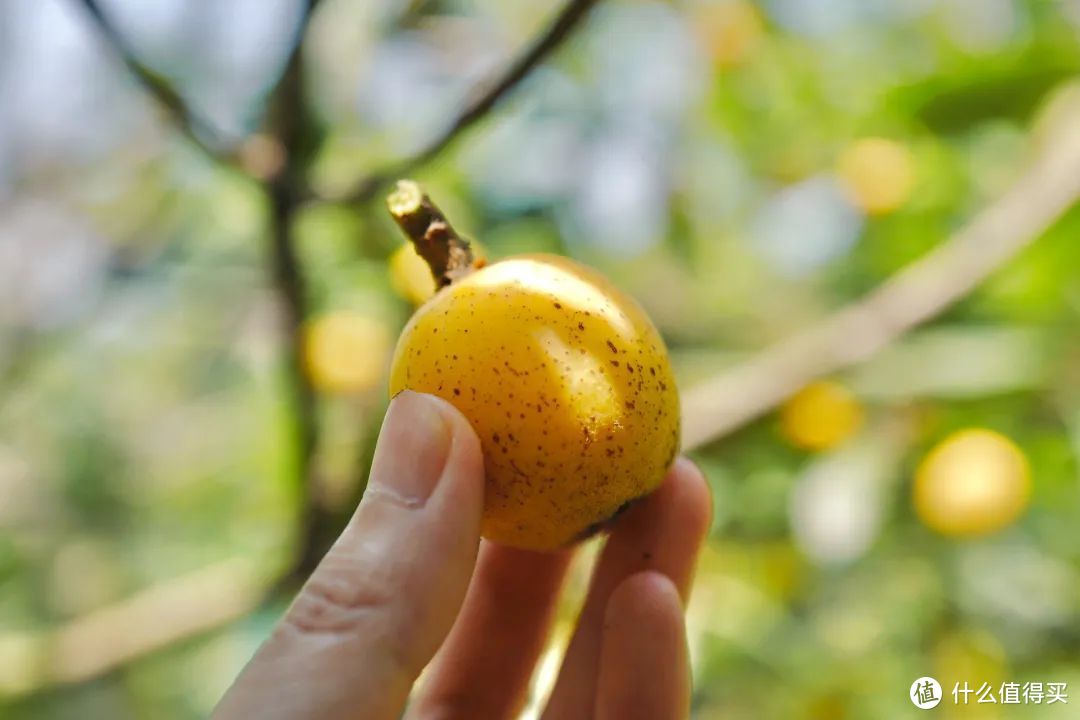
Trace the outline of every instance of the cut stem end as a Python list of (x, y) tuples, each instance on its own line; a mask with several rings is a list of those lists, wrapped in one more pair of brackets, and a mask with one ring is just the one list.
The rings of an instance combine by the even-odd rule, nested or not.
[(474, 269), (475, 263), (469, 242), (457, 234), (445, 217), (415, 181), (401, 179), (386, 200), (390, 214), (416, 248), (417, 252), (428, 264), (438, 287), (445, 287)]

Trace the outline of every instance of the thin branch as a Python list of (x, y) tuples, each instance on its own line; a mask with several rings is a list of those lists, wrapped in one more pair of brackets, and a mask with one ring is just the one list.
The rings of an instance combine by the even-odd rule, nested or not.
[(1074, 126), (1043, 142), (1045, 150), (1007, 192), (941, 245), (888, 280), (864, 298), (832, 314), (819, 323), (683, 393), (683, 449), (692, 449), (729, 433), (771, 410), (812, 380), (867, 360), (912, 328), (937, 316), (1037, 239), (1080, 198), (1080, 118), (1075, 119)]
[(415, 169), (427, 163), (453, 143), (459, 136), (487, 114), (494, 106), (569, 38), (598, 0), (569, 0), (544, 32), (500, 75), (479, 85), (474, 91), (474, 97), (440, 135), (413, 156), (395, 162), (360, 181), (342, 200), (351, 203), (367, 202), (387, 184), (412, 173)]
[(140, 84), (166, 112), (169, 119), (188, 140), (205, 154), (216, 161), (232, 165), (237, 160), (232, 154), (217, 147), (218, 143), (207, 143), (204, 137), (218, 138), (211, 124), (192, 109), (166, 79), (140, 61), (132, 45), (109, 19), (96, 0), (78, 0), (83, 6), (101, 34)]

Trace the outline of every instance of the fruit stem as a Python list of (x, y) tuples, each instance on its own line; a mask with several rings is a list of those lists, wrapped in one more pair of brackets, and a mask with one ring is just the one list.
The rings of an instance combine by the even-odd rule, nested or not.
[(409, 180), (399, 180), (394, 191), (387, 198), (387, 206), (392, 217), (414, 245), (419, 255), (428, 263), (438, 287), (444, 287), (472, 271), (477, 265), (469, 242), (457, 234), (438, 207), (433, 203), (416, 182)]

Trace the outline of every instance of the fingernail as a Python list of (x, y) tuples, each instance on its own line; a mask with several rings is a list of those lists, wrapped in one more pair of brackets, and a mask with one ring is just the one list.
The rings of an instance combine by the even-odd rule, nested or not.
[(369, 486), (396, 496), (403, 505), (421, 505), (430, 497), (443, 473), (451, 446), (452, 430), (442, 411), (441, 402), (432, 396), (404, 390), (392, 399), (385, 417), (378, 441), (369, 482)]

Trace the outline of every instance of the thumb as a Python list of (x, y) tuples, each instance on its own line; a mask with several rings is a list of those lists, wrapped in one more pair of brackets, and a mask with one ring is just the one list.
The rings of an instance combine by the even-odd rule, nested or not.
[(357, 718), (369, 720), (398, 717), (416, 678), (446, 636), (461, 606), (477, 553), (483, 497), (483, 465), (479, 442), (467, 420), (453, 407), (437, 397), (405, 391), (392, 400), (381, 431), (366, 493), (348, 526), (319, 565), (267, 643), (262, 646), (217, 708), (215, 718)]

